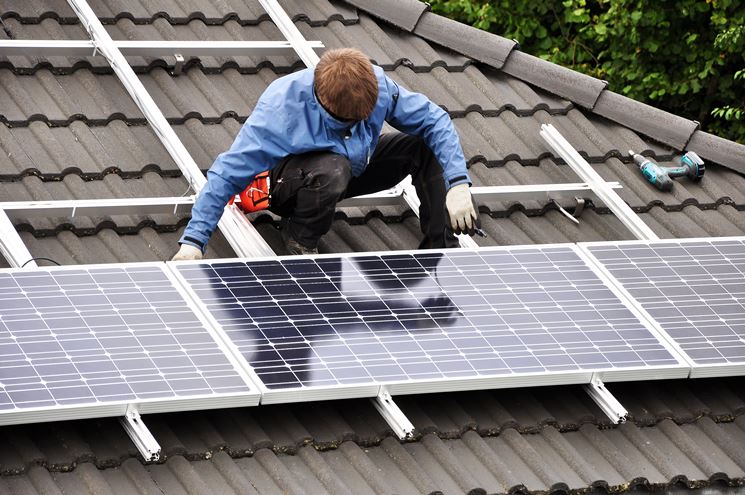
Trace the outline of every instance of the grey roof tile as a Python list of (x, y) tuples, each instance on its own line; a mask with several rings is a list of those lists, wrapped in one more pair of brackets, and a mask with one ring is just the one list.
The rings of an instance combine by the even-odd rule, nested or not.
[[(174, 232), (165, 232), (157, 230), (151, 226), (144, 226), (131, 233), (120, 233), (109, 225), (104, 224), (99, 226), (94, 234), (80, 236), (69, 230), (62, 229), (54, 235), (46, 234), (37, 238), (32, 232), (20, 231), (21, 237), (33, 256), (50, 258), (63, 265), (78, 264), (111, 263), (145, 261), (160, 261), (172, 258), (178, 247), (177, 243), (184, 227)], [(218, 231), (208, 246), (206, 258), (222, 258), (235, 256), (232, 250)]]
[(416, 0), (349, 0), (349, 3), (374, 15), (381, 19), (409, 32), (413, 31), (423, 13), (429, 10), (429, 5), (423, 2)]
[[(524, 491), (585, 490), (594, 486), (605, 487), (612, 491), (624, 491), (638, 487), (664, 489), (679, 479), (694, 486), (707, 486), (716, 473), (727, 473), (725, 480), (735, 483), (744, 475), (743, 467), (708, 437), (706, 429), (741, 440), (744, 435), (736, 423), (713, 423), (705, 418), (695, 423), (680, 425), (670, 420), (662, 420), (657, 428), (641, 428), (632, 423), (609, 429), (587, 424), (576, 430), (561, 432), (553, 426), (542, 427), (539, 434), (522, 435), (510, 427), (496, 436), (480, 436), (476, 431), (468, 431), (458, 438), (444, 439), (433, 433), (425, 434), (417, 442), (401, 444), (389, 437), (374, 445), (362, 448), (350, 441), (319, 451), (311, 445), (302, 446), (289, 455), (264, 448), (247, 457), (234, 457), (222, 450), (190, 461), (179, 455), (169, 457), (164, 463), (143, 466), (133, 459), (126, 460), (121, 466), (98, 470), (93, 464), (83, 463), (69, 471), (49, 472), (42, 466), (31, 467), (19, 476), (2, 478), (9, 487), (32, 489), (27, 493), (44, 493), (42, 489), (88, 494), (115, 490), (119, 493), (151, 493), (156, 488), (164, 493), (201, 493), (199, 488), (227, 493), (255, 493), (319, 493), (440, 492), (504, 493), (522, 487)], [(699, 441), (709, 455), (696, 457)]]
[[(182, 2), (175, 0), (135, 0), (123, 2), (119, 0), (90, 0), (89, 4), (103, 23), (109, 24), (125, 18), (141, 23), (150, 22), (158, 18), (166, 18), (169, 22), (182, 24), (197, 19), (213, 24), (221, 24), (231, 19), (247, 24), (256, 24), (270, 18), (257, 0), (225, 0), (218, 2)], [(18, 19), (25, 23), (37, 23), (41, 20), (50, 18), (67, 23), (78, 23), (78, 19), (65, 0), (3, 0), (0, 4), (3, 19)], [(332, 20), (343, 20), (347, 22), (354, 22), (358, 19), (354, 8), (341, 2), (330, 2), (323, 0), (279, 0), (279, 4), (292, 19), (307, 22), (316, 25), (324, 24)]]
[[(420, 38), (393, 28), (375, 23), (370, 16), (364, 15), (352, 25), (333, 20), (323, 25), (312, 25), (298, 20), (296, 24), (306, 39), (321, 41), (326, 48), (353, 46), (362, 50), (376, 63), (387, 69), (392, 69), (401, 64), (423, 71), (429, 70), (433, 65), (444, 66), (457, 71), (472, 63), (466, 56), (430, 45)], [(211, 40), (218, 41), (231, 40), (278, 41), (284, 39), (272, 22), (267, 20), (254, 24), (242, 24), (237, 20), (229, 19), (219, 25), (212, 25), (198, 19), (184, 24), (173, 24), (166, 18), (159, 17), (144, 25), (128, 18), (121, 18), (115, 24), (105, 25), (114, 40)], [(242, 72), (254, 73), (261, 67), (271, 67), (282, 74), (305, 66), (296, 55), (271, 56), (255, 54), (248, 56), (215, 57), (211, 56), (187, 58), (183, 67), (187, 69), (195, 65), (212, 72), (234, 67)], [(10, 68), (19, 73), (33, 73), (40, 68), (52, 66), (58, 72), (70, 72), (87, 66), (98, 72), (111, 72), (104, 57), (0, 57), (0, 67)], [(66, 29), (77, 38), (86, 39), (87, 35), (79, 25), (59, 25), (56, 20), (49, 18), (42, 25), (24, 24), (14, 19), (6, 21), (11, 32), (16, 38), (60, 38), (59, 30)], [(131, 56), (127, 57), (136, 72), (146, 72), (154, 67), (173, 68), (174, 57), (151, 57)]]
[(696, 122), (685, 119), (610, 91), (604, 91), (598, 99), (593, 111), (600, 115), (622, 124), (640, 133), (680, 150), (684, 149), (699, 124)]
[(18, 18), (26, 22), (38, 23), (47, 18), (63, 19), (68, 22), (78, 19), (66, 0), (38, 0), (31, 2), (27, 0), (3, 0), (0, 4), (0, 16), (3, 20), (11, 18)]
[(398, 493), (412, 486), (430, 491), (450, 486), (460, 492), (464, 485), (502, 493), (521, 483), (531, 490), (546, 490), (561, 482), (576, 490), (600, 481), (612, 486), (624, 485), (643, 475), (651, 483), (667, 484), (682, 473), (687, 479), (704, 481), (717, 472), (742, 478), (745, 461), (740, 446), (745, 439), (745, 398), (740, 378), (710, 380), (611, 384), (611, 391), (631, 410), (631, 423), (611, 429), (602, 413), (578, 387), (523, 389), (400, 397), (399, 404), (421, 432), (415, 443), (402, 444), (390, 437), (388, 427), (366, 400), (292, 405), (150, 416), (147, 422), (167, 455), (166, 464), (142, 466), (125, 434), (114, 419), (68, 422), (63, 429), (56, 423), (7, 427), (1, 432), (5, 446), (1, 458), (3, 480), (18, 480), (18, 476), (50, 482), (67, 489), (90, 479), (147, 493), (151, 482), (177, 490), (186, 486), (239, 486), (243, 476), (257, 482), (257, 490), (277, 486), (286, 491), (316, 485), (322, 477), (322, 489), (344, 486), (386, 486)]
[(745, 145), (733, 142), (708, 133), (697, 131), (693, 133), (686, 149), (694, 151), (699, 154), (702, 158), (716, 162), (742, 174), (745, 174)]
[[(0, 126), (0, 180), (12, 181), (26, 175), (39, 175), (49, 180), (58, 179), (71, 174), (79, 175), (86, 179), (101, 178), (108, 173), (117, 173), (127, 177), (138, 177), (150, 170), (157, 170), (163, 175), (172, 176), (178, 169), (152, 130), (148, 125), (133, 125), (122, 120), (113, 120), (105, 125), (93, 126), (81, 121), (72, 121), (67, 126), (51, 127), (46, 122), (32, 121), (21, 127)], [(176, 128), (188, 131), (188, 124)], [(224, 130), (232, 130), (230, 124), (226, 122)]]
[(517, 44), (515, 41), (482, 31), (433, 13), (425, 12), (421, 17), (413, 33), (417, 35), (499, 69), (504, 65), (510, 54)]
[(504, 72), (574, 102), (583, 107), (590, 109), (594, 108), (599, 97), (608, 83), (519, 51), (513, 51), (502, 68)]

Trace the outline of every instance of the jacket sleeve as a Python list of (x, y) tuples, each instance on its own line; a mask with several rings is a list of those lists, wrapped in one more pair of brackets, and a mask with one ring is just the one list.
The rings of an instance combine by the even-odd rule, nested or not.
[(289, 154), (279, 140), (284, 121), (279, 113), (261, 100), (244, 124), (229, 150), (219, 155), (207, 173), (207, 183), (198, 196), (192, 210), (192, 217), (179, 242), (193, 245), (203, 250), (221, 218), (225, 206), (232, 197), (244, 190), (258, 173), (274, 167), (281, 159)]
[(457, 132), (449, 116), (445, 111), (422, 94), (416, 93), (399, 86), (396, 82), (385, 76), (385, 80), (390, 96), (390, 102), (386, 116), (386, 121), (400, 131), (421, 137), (433, 152), (443, 168), (443, 174), (446, 189), (461, 183), (471, 184), (463, 152)]

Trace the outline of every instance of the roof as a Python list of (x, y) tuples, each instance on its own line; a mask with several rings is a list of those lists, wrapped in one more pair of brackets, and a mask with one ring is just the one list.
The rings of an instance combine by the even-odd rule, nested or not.
[[(581, 388), (527, 389), (400, 398), (399, 403), (421, 433), (412, 443), (398, 443), (367, 400), (264, 407), (252, 410), (163, 415), (147, 421), (167, 453), (164, 464), (142, 465), (116, 420), (103, 420), (3, 428), (10, 448), (0, 456), (0, 492), (150, 493), (259, 492), (455, 492), (558, 491), (608, 485), (622, 491), (649, 484), (695, 486), (745, 483), (743, 379), (613, 385), (609, 386), (634, 416), (629, 424), (611, 429)], [(327, 47), (358, 46), (395, 80), (425, 94), (448, 111), (457, 127), (476, 186), (578, 182), (571, 170), (555, 157), (537, 133), (542, 122), (554, 124), (606, 180), (622, 182), (621, 195), (661, 238), (742, 235), (745, 231), (745, 147), (700, 131), (697, 124), (615, 94), (599, 81), (523, 53), (514, 42), (437, 16), (416, 0), (285, 1), (281, 2), (307, 40), (321, 40)], [(3, 201), (178, 196), (188, 191), (185, 179), (102, 57), (0, 57), (0, 197)], [(230, 143), (268, 83), (303, 66), (297, 57), (209, 57), (187, 60), (180, 75), (174, 74), (173, 59), (130, 58), (133, 67), (195, 160), (205, 170)], [(157, 260), (170, 258), (188, 218), (172, 215), (16, 219), (15, 226), (32, 254), (65, 264)], [(89, 2), (114, 39), (171, 40), (281, 40), (282, 36), (256, 1), (124, 2), (97, 0)], [(603, 206), (586, 208), (578, 224), (568, 221), (553, 203), (537, 200), (506, 204), (497, 202), (481, 205), (481, 220), (488, 237), (476, 242), (501, 245), (626, 239), (631, 233)], [(419, 232), (417, 217), (405, 208), (340, 209), (331, 231), (321, 242), (322, 253), (417, 248)], [(23, 39), (88, 39), (74, 14), (63, 0), (7, 1), (0, 3), (4, 37)], [(690, 148), (707, 160), (706, 178), (698, 184), (679, 179), (671, 193), (661, 193), (647, 183), (625, 154), (631, 148), (668, 165)], [(264, 213), (253, 218), (256, 227), (278, 253), (282, 253), (276, 218)], [(230, 246), (218, 233), (209, 244), (210, 257), (234, 256)]]

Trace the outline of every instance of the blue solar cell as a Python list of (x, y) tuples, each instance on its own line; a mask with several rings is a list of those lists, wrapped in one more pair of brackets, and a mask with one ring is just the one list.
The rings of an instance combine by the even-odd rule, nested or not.
[[(679, 364), (667, 350), (569, 246), (528, 249), (436, 252), (307, 258), (230, 265), (229, 270), (221, 270), (221, 262), (175, 266), (269, 390), (343, 385), (428, 380), (637, 367)], [(211, 273), (227, 275), (216, 282)], [(260, 281), (247, 283), (254, 274)]]

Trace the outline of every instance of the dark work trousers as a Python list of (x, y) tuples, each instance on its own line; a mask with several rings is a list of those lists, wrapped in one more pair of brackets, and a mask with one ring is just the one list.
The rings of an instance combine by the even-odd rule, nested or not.
[(288, 157), (271, 171), (270, 182), (271, 191), (270, 211), (283, 217), (289, 235), (299, 243), (308, 248), (316, 248), (321, 236), (328, 232), (332, 224), (336, 205), (341, 199), (378, 192), (393, 187), (410, 174), (420, 201), (420, 223), (424, 238), (418, 248), (456, 247), (459, 243), (447, 225), (447, 214), (445, 206), (446, 191), (441, 167), (434, 154), (421, 138), (397, 132), (382, 135), (364, 172), (358, 177), (352, 177), (350, 165), (347, 159), (341, 155), (329, 152), (312, 152)]

